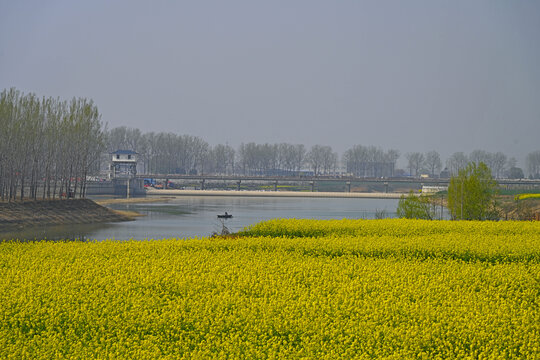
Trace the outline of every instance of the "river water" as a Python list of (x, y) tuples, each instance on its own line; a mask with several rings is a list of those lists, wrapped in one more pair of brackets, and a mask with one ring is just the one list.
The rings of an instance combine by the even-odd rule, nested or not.
[[(237, 232), (250, 225), (265, 220), (279, 218), (346, 219), (374, 219), (377, 211), (386, 211), (386, 217), (395, 217), (398, 199), (346, 198), (277, 198), (192, 196), (182, 196), (166, 202), (121, 204), (108, 205), (112, 209), (135, 211), (145, 215), (133, 221), (117, 223), (62, 226), (31, 228), (21, 232), (0, 235), (4, 239), (14, 238), (30, 240), (40, 239), (98, 240), (113, 239), (117, 240), (136, 239), (140, 240), (148, 239), (207, 237), (214, 232), (221, 233), (223, 224), (232, 232)], [(233, 215), (232, 219), (226, 220), (222, 223), (216, 216), (226, 212)]]

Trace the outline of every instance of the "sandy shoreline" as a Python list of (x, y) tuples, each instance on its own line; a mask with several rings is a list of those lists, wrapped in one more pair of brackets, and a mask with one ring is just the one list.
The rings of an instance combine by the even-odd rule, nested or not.
[(188, 190), (166, 189), (147, 189), (146, 195), (151, 196), (162, 195), (173, 196), (234, 196), (257, 197), (301, 197), (324, 198), (366, 198), (389, 199), (399, 199), (402, 194), (400, 193), (374, 193), (322, 192), (271, 191), (246, 191), (224, 190)]
[(170, 197), (165, 197), (159, 198), (153, 197), (149, 198), (147, 197), (143, 197), (121, 198), (98, 199), (94, 199), (94, 202), (100, 205), (105, 206), (111, 204), (126, 203), (130, 203), (163, 202), (167, 202), (174, 198), (169, 196)]

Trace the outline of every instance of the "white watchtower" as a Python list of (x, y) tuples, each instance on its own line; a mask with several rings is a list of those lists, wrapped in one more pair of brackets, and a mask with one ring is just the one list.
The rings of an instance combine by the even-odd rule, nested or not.
[(136, 175), (137, 162), (138, 158), (138, 153), (134, 151), (130, 150), (118, 150), (112, 153), (111, 152), (112, 158), (111, 167), (112, 178), (130, 178)]

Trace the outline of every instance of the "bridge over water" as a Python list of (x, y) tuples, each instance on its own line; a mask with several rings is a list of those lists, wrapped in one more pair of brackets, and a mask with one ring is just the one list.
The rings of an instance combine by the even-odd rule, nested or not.
[[(377, 184), (383, 186), (387, 193), (390, 185), (405, 185), (418, 187), (427, 186), (448, 186), (450, 179), (446, 178), (406, 178), (402, 177), (398, 178), (370, 178), (346, 176), (265, 176), (221, 175), (194, 175), (172, 174), (137, 174), (135, 177), (139, 179), (150, 178), (167, 182), (173, 180), (180, 180), (197, 182), (203, 190), (207, 184), (211, 182), (217, 182), (234, 183), (239, 191), (242, 183), (253, 182), (260, 182), (273, 184), (276, 191), (279, 184), (292, 183), (307, 183), (311, 185), (312, 192), (314, 191), (317, 183), (320, 182), (340, 183), (345, 185), (345, 190), (351, 192), (351, 184)], [(540, 188), (540, 180), (514, 179), (497, 179), (499, 185), (508, 188), (516, 187), (521, 188)]]

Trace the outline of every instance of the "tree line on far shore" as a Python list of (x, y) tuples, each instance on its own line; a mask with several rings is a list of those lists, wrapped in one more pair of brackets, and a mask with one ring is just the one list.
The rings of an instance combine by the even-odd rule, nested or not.
[[(437, 150), (425, 153), (413, 152), (405, 154), (408, 173), (395, 168), (397, 161), (400, 157), (400, 151), (393, 149), (386, 150), (375, 146), (356, 145), (344, 152), (341, 157), (330, 146), (315, 145), (308, 149), (304, 145), (287, 143), (271, 144), (244, 143), (236, 150), (227, 144), (210, 145), (200, 137), (170, 133), (142, 133), (139, 129), (122, 126), (112, 129), (106, 133), (108, 152), (120, 149), (136, 151), (139, 155), (142, 172), (149, 174), (218, 174), (259, 175), (290, 175), (297, 174), (302, 170), (310, 171), (314, 175), (330, 175), (343, 172), (361, 177), (390, 177), (403, 175), (418, 176), (423, 175), (449, 177), (456, 174), (470, 162), (486, 164), (495, 178), (525, 178), (522, 168), (517, 167), (517, 160), (500, 152), (493, 153), (482, 150), (475, 150), (468, 155), (462, 152), (456, 152), (449, 157), (444, 164)], [(527, 154), (526, 161), (529, 178), (540, 178), (540, 150)]]
[(84, 197), (85, 193), (87, 176), (97, 171), (100, 155), (104, 150), (105, 136), (97, 107), (92, 101), (82, 98), (74, 98), (69, 101), (52, 98), (40, 98), (33, 94), (24, 94), (14, 88), (0, 92), (0, 196), (2, 200), (49, 198), (76, 196)]
[[(50, 198), (76, 196), (85, 197), (87, 175), (98, 175), (99, 170), (110, 161), (109, 154), (117, 150), (133, 150), (139, 154), (141, 168), (144, 173), (191, 174), (289, 175), (296, 175), (303, 171), (308, 171), (315, 176), (345, 173), (361, 177), (390, 177), (403, 175), (418, 176), (425, 174), (446, 177), (458, 174), (470, 162), (486, 164), (495, 177), (524, 178), (525, 174), (517, 165), (516, 159), (508, 157), (501, 152), (493, 153), (477, 150), (468, 155), (461, 152), (454, 153), (447, 159), (445, 170), (439, 153), (435, 151), (405, 153), (409, 173), (395, 168), (401, 152), (394, 149), (384, 150), (380, 147), (356, 145), (344, 152), (341, 157), (328, 145), (315, 145), (308, 149), (304, 145), (287, 143), (271, 144), (244, 143), (236, 150), (227, 144), (210, 145), (200, 137), (170, 133), (143, 133), (138, 129), (123, 126), (107, 130), (103, 124), (96, 105), (90, 99), (74, 98), (68, 101), (50, 97), (40, 98), (33, 93), (25, 94), (13, 88), (4, 90), (0, 94), (0, 199), (7, 200), (30, 198)], [(527, 154), (526, 162), (529, 178), (540, 178), (540, 150)]]

